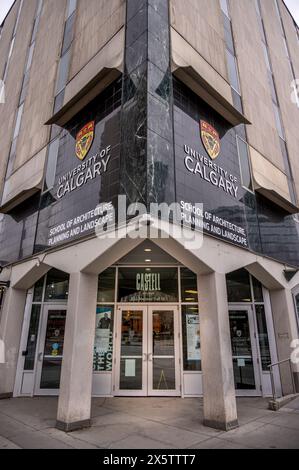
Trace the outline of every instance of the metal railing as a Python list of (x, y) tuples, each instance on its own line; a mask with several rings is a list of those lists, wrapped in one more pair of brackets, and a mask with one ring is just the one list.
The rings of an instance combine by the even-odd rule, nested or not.
[[(276, 400), (276, 398), (281, 398), (276, 395), (276, 389), (274, 379), (273, 371), (273, 367), (279, 366), (285, 363), (289, 363), (289, 366), (291, 378), (293, 389), (293, 393), (296, 394), (296, 386), (293, 373), (292, 364), (291, 359), (289, 358), (284, 360), (283, 360), (269, 365), (268, 367), (270, 371), (271, 383), (273, 400)], [(285, 396), (283, 392), (283, 388), (281, 388), (282, 390), (282, 397)]]

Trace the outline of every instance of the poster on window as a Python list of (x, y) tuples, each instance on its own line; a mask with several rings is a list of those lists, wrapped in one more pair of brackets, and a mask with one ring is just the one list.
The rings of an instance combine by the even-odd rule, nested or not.
[(113, 339), (113, 326), (112, 307), (98, 307), (96, 313), (96, 327), (95, 332), (94, 355), (94, 371), (107, 371), (112, 370), (112, 361)]
[(199, 315), (191, 314), (186, 314), (186, 322), (187, 344), (187, 356), (188, 360), (198, 361), (201, 360), (200, 347), (200, 332), (199, 319)]

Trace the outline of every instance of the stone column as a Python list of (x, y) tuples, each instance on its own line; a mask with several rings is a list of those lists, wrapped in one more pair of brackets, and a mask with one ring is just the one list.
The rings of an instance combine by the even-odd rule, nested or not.
[(57, 428), (68, 432), (73, 430), (82, 428), (90, 425), (91, 411), (92, 378), (93, 368), (93, 352), (95, 328), (98, 276), (82, 273), (75, 273), (70, 275), (69, 296), (66, 322), (63, 357), (57, 419)]
[(226, 283), (225, 274), (214, 273), (198, 277), (200, 312), (201, 350), (202, 358), (203, 386), (204, 415), (204, 425), (227, 431), (238, 426), (232, 356), (229, 322)]
[(4, 364), (0, 364), (0, 398), (4, 398), (11, 397), (13, 394), (19, 350), (26, 299), (26, 290), (21, 289), (9, 288), (6, 292), (1, 316), (0, 329), (0, 337), (4, 342), (4, 350), (5, 360)]
[[(294, 351), (291, 347), (291, 342), (296, 339), (298, 339), (298, 331), (296, 321), (296, 315), (292, 293), (290, 289), (280, 289), (276, 290), (270, 290), (270, 295), (273, 319), (275, 332), (278, 357), (278, 361), (281, 361), (290, 358), (291, 353)], [(293, 383), (288, 363), (280, 365), (280, 374), (283, 394), (285, 395), (293, 393)], [(292, 364), (293, 374), (298, 393), (299, 391), (299, 364)]]

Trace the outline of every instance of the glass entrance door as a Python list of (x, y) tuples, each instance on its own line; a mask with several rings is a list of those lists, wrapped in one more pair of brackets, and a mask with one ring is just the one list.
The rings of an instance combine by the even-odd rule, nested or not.
[(124, 308), (118, 309), (117, 330), (116, 336), (117, 342), (117, 348), (116, 352), (117, 362), (115, 382), (115, 395), (148, 396), (180, 396), (179, 343), (179, 313), (177, 308), (164, 306), (160, 307), (135, 307)]
[(232, 352), (234, 376), (235, 381), (236, 395), (260, 395), (260, 377), (258, 361), (258, 352), (256, 343), (252, 313), (250, 308), (241, 306), (229, 310), (230, 332), (231, 336)]
[(60, 383), (61, 367), (63, 355), (64, 338), (66, 315), (66, 308), (57, 306), (53, 307), (45, 306), (43, 313), (41, 325), (39, 346), (38, 355), (35, 393), (39, 395), (57, 395), (59, 390)]

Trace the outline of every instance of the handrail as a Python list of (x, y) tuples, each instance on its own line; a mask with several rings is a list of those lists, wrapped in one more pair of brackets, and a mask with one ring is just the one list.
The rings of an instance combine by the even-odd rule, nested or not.
[[(293, 374), (292, 363), (290, 358), (288, 358), (272, 364), (268, 365), (268, 367), (270, 370), (271, 383), (273, 400), (275, 401), (276, 399), (276, 391), (273, 374), (273, 367), (281, 365), (281, 364), (289, 362), (290, 371), (293, 389), (294, 395), (296, 392), (296, 386)], [(283, 393), (282, 391), (282, 395), (283, 397)]]
[(273, 363), (267, 366), (269, 367), (269, 368), (274, 366), (279, 365), (283, 363), (291, 361), (290, 360), (290, 358), (284, 360), (274, 363)]

